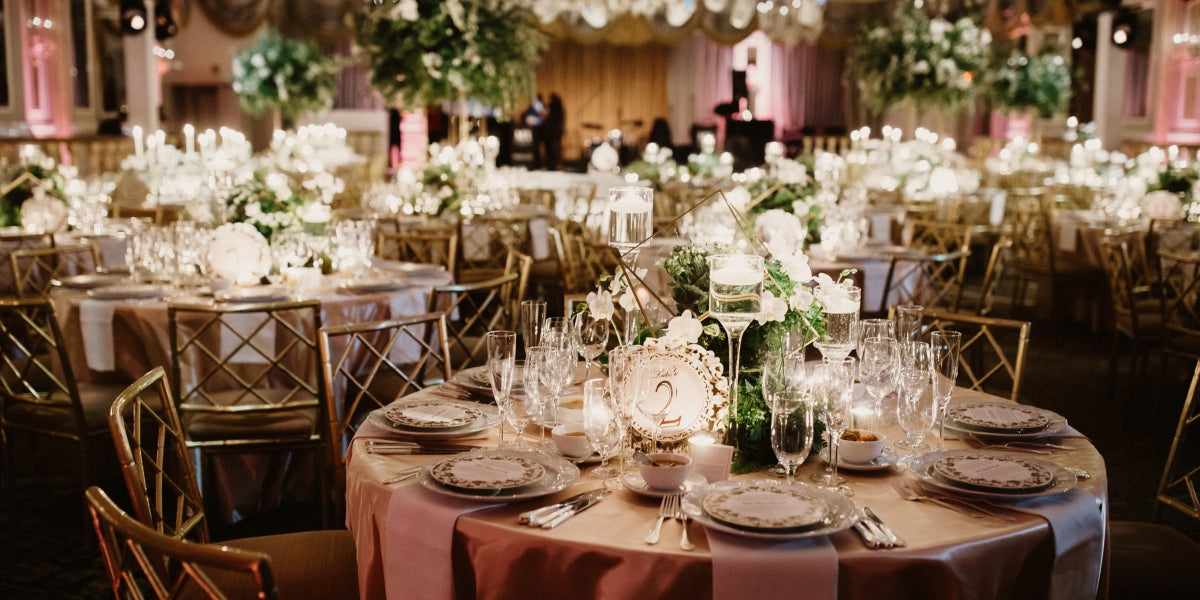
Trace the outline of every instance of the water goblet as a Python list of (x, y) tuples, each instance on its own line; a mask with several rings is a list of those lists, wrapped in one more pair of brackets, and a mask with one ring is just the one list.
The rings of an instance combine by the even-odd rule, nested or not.
[(723, 326), (729, 339), (728, 347), (729, 359), (731, 432), (735, 440), (738, 438), (736, 417), (738, 408), (737, 393), (739, 378), (742, 334), (749, 325), (760, 314), (763, 291), (764, 261), (762, 257), (754, 255), (727, 254), (709, 256), (709, 311)]
[(814, 406), (819, 411), (829, 439), (829, 456), (826, 472), (813, 474), (811, 479), (823, 486), (847, 496), (853, 496), (853, 490), (841, 484), (846, 480), (837, 474), (839, 438), (849, 426), (852, 413), (852, 399), (854, 359), (847, 357), (840, 359), (826, 359), (819, 365), (810, 385)]
[(491, 386), (501, 418), (499, 429), (498, 449), (502, 449), (504, 445), (504, 425), (507, 401), (511, 391), (515, 370), (515, 331), (487, 331), (486, 338), (488, 354), (488, 369)]
[(771, 446), (789, 484), (794, 482), (795, 471), (810, 453), (814, 436), (814, 411), (806, 379), (803, 359), (785, 356), (771, 357), (763, 367), (763, 392), (771, 411), (770, 432)]
[(584, 358), (586, 367), (586, 377), (590, 376), (591, 363), (603, 352), (608, 341), (610, 321), (606, 319), (598, 319), (592, 316), (589, 311), (585, 310), (575, 316), (573, 330), (577, 347), (580, 355)]
[(635, 263), (638, 253), (637, 246), (646, 240), (652, 232), (653, 189), (648, 187), (619, 186), (610, 188), (608, 205), (609, 245), (617, 250), (623, 262), (631, 269)]
[(939, 420), (939, 448), (945, 450), (945, 427), (946, 411), (956, 383), (961, 349), (961, 332), (949, 330), (932, 331), (930, 344), (933, 370), (933, 393), (937, 403), (937, 416)]
[(876, 431), (885, 423), (885, 413), (883, 409), (883, 398), (895, 390), (898, 364), (897, 359), (898, 342), (890, 338), (875, 337), (863, 340), (860, 352), (859, 371), (861, 380), (873, 401), (873, 411)]
[(606, 478), (616, 475), (617, 471), (607, 465), (611, 456), (621, 443), (623, 436), (621, 424), (620, 409), (615, 398), (608, 392), (606, 379), (598, 378), (586, 380), (583, 386), (583, 426), (585, 435), (601, 458), (601, 464), (592, 471), (592, 475), (599, 478)]
[(897, 340), (902, 342), (915, 341), (919, 341), (920, 337), (920, 331), (924, 308), (923, 306), (909, 304), (896, 307), (895, 312), (894, 334)]
[(824, 311), (825, 321), (824, 332), (814, 343), (824, 358), (839, 360), (848, 356), (857, 346), (856, 326), (861, 306), (861, 289), (855, 286), (843, 286), (843, 295), (827, 304)]
[(897, 380), (899, 393), (897, 408), (897, 419), (906, 436), (905, 440), (897, 441), (895, 445), (908, 451), (908, 459), (928, 449), (923, 442), (934, 422), (935, 404), (932, 394), (927, 394), (932, 376), (932, 357), (929, 344), (922, 342), (900, 342), (898, 356), (899, 364)]

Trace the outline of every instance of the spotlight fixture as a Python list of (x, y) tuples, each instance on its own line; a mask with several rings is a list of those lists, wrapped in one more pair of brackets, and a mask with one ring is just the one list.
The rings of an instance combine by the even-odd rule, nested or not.
[(1121, 48), (1127, 48), (1133, 43), (1134, 37), (1135, 21), (1136, 17), (1131, 11), (1123, 10), (1113, 16), (1111, 41), (1114, 45)]
[(175, 11), (176, 7), (176, 3), (171, 0), (156, 0), (155, 5), (155, 33), (157, 41), (162, 41), (173, 37), (178, 34), (179, 30), (178, 22)]
[(120, 7), (120, 19), (122, 32), (127, 35), (139, 35), (144, 31), (147, 25), (147, 12), (144, 0), (121, 0)]

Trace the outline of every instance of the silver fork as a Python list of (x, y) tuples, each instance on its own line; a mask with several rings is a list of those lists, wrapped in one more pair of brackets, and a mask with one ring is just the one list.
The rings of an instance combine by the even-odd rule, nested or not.
[(688, 525), (690, 518), (682, 509), (682, 499), (680, 495), (676, 494), (674, 498), (675, 509), (674, 516), (682, 525), (682, 531), (680, 543), (680, 548), (685, 551), (692, 551), (696, 546), (690, 541), (688, 533)]
[(663, 497), (660, 507), (658, 519), (654, 527), (643, 541), (650, 545), (656, 544), (659, 540), (661, 529), (665, 520), (673, 516), (675, 509), (673, 499), (678, 499), (677, 495), (672, 494)]

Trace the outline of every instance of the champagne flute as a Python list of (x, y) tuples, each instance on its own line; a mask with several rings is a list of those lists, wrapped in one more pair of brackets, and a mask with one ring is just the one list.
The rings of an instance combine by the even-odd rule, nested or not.
[(609, 245), (617, 250), (626, 266), (632, 269), (636, 262), (638, 251), (636, 247), (647, 239), (651, 235), (653, 204), (653, 189), (648, 187), (637, 187), (619, 186), (610, 188), (608, 205)]
[(742, 334), (749, 325), (760, 313), (763, 290), (764, 259), (755, 255), (730, 254), (709, 256), (709, 311), (722, 325), (728, 336), (730, 391), (730, 432), (734, 440), (738, 439), (736, 415), (738, 407), (737, 393), (739, 377)]
[(634, 407), (639, 403), (647, 388), (647, 382), (645, 378), (638, 377), (636, 372), (637, 366), (645, 354), (645, 348), (641, 346), (617, 346), (610, 353), (610, 374), (609, 378), (610, 394), (616, 398), (623, 426), (622, 453), (621, 471), (626, 469), (624, 448), (626, 440), (633, 441), (628, 431), (632, 420)]
[(771, 411), (770, 432), (772, 448), (789, 484), (794, 483), (795, 471), (810, 453), (814, 436), (814, 412), (810, 394), (805, 382), (803, 358), (774, 357), (768, 364), (763, 364), (763, 390)]
[(520, 306), (520, 322), (522, 343), (527, 353), (529, 348), (540, 345), (541, 332), (546, 316), (547, 303), (539, 300), (523, 300)]
[(488, 365), (489, 377), (492, 389), (501, 418), (499, 429), (498, 449), (502, 449), (504, 445), (504, 425), (507, 402), (511, 391), (515, 370), (515, 332), (498, 330), (487, 332), (485, 337), (488, 351)]
[(929, 344), (922, 342), (900, 342), (899, 357), (898, 384), (900, 395), (897, 408), (897, 419), (907, 439), (897, 441), (896, 446), (908, 451), (906, 458), (910, 459), (928, 448), (922, 443), (934, 423), (935, 405), (932, 394), (926, 394), (932, 375), (932, 358)]
[(897, 306), (895, 310), (895, 336), (897, 340), (902, 342), (919, 341), (921, 324), (924, 308), (923, 306), (909, 304), (905, 305)]
[(647, 382), (635, 398), (636, 406), (641, 413), (651, 424), (651, 452), (658, 452), (658, 441), (661, 425), (668, 413), (669, 409), (675, 398), (675, 390), (671, 382), (667, 380), (659, 380), (654, 389), (650, 389), (648, 368), (644, 361), (638, 361), (631, 376)]
[(849, 426), (852, 412), (852, 397), (854, 366), (854, 359), (849, 357), (838, 359), (825, 359), (822, 364), (817, 366), (818, 372), (812, 384), (814, 405), (820, 411), (822, 420), (825, 424), (829, 440), (829, 458), (826, 472), (813, 474), (810, 478), (823, 486), (847, 496), (853, 496), (853, 490), (841, 484), (846, 480), (837, 473), (839, 443), (841, 436)]
[(937, 414), (939, 421), (939, 449), (945, 450), (945, 423), (947, 407), (953, 392), (957, 378), (961, 346), (961, 332), (949, 330), (931, 332), (931, 354), (933, 369), (933, 393), (937, 403)]
[(608, 392), (606, 379), (596, 378), (585, 381), (583, 387), (583, 426), (585, 435), (601, 458), (601, 464), (592, 471), (592, 475), (599, 478), (607, 478), (615, 475), (619, 472), (608, 466), (609, 458), (619, 446), (623, 438), (620, 411), (616, 398)]
[(814, 343), (823, 357), (836, 361), (847, 357), (857, 346), (856, 326), (861, 306), (861, 289), (855, 286), (844, 286), (844, 295), (827, 305), (824, 310), (825, 322), (823, 333)]
[(898, 369), (897, 356), (898, 343), (894, 339), (876, 337), (863, 340), (860, 352), (859, 370), (860, 378), (873, 402), (873, 414), (875, 418), (875, 427), (877, 431), (885, 422), (884, 413), (882, 405), (884, 397), (895, 390)]
[(589, 311), (585, 310), (575, 316), (573, 329), (575, 342), (578, 347), (579, 353), (585, 360), (586, 370), (585, 378), (590, 376), (591, 363), (603, 352), (608, 341), (610, 327), (608, 319), (598, 319), (592, 316)]
[(563, 317), (553, 317), (545, 320), (542, 332), (541, 344), (549, 349), (545, 364), (547, 369), (545, 373), (552, 397), (551, 417), (545, 425), (553, 427), (559, 424), (558, 411), (563, 391), (573, 378), (576, 361), (576, 351), (569, 320)]
[(863, 357), (865, 341), (874, 338), (886, 338), (895, 339), (893, 323), (887, 319), (872, 318), (859, 320), (857, 334), (857, 356), (861, 361)]
[[(546, 346), (532, 346), (526, 348), (526, 358), (524, 364), (524, 372), (523, 385), (525, 395), (536, 404), (534, 408), (536, 415), (544, 417), (544, 411), (546, 403), (551, 397), (550, 388), (547, 381), (546, 370), (547, 355), (552, 351)], [(545, 446), (545, 422), (539, 422), (539, 447)], [(544, 421), (544, 418), (538, 420)]]

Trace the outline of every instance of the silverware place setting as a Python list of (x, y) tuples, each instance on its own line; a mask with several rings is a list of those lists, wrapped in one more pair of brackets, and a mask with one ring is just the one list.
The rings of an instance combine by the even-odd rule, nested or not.
[(436, 455), (457, 454), (478, 448), (478, 446), (462, 444), (434, 444), (395, 440), (368, 440), (366, 444), (368, 453), (380, 455)]
[(533, 527), (551, 529), (594, 505), (611, 492), (602, 488), (581, 493), (560, 502), (519, 514), (519, 523)]

